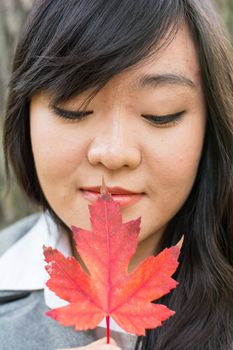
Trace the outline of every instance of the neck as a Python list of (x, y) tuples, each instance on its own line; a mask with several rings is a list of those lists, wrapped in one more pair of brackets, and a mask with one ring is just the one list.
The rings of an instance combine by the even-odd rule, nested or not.
[(153, 234), (148, 237), (140, 242), (139, 243), (137, 247), (136, 251), (130, 262), (128, 270), (129, 274), (130, 273), (144, 260), (148, 257), (151, 256), (155, 256), (159, 251), (161, 235), (157, 232), (156, 234)]

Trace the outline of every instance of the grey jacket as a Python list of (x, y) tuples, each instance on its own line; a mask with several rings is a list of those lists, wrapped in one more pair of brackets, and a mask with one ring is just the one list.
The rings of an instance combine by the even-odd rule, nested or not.
[[(95, 340), (95, 335), (93, 331), (78, 332), (70, 327), (63, 327), (49, 317), (45, 316), (45, 312), (49, 310), (44, 301), (43, 289), (36, 291), (0, 291), (0, 350), (52, 350), (62, 348), (69, 348), (83, 346)], [(36, 214), (22, 220), (0, 232), (0, 256), (14, 243), (28, 232), (38, 219)]]

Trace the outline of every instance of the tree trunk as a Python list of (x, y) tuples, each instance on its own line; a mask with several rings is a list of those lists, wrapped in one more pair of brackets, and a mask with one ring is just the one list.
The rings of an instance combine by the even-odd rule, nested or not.
[[(11, 68), (12, 59), (19, 31), (20, 28), (32, 3), (32, 0), (0, 0), (0, 87), (1, 85), (0, 94), (0, 130), (2, 130), (2, 124), (7, 87), (9, 75)], [(6, 183), (4, 180), (4, 174), (3, 157), (2, 146), (0, 148), (0, 228), (5, 226), (11, 222), (27, 214), (31, 210), (22, 197), (14, 179), (13, 179), (9, 193), (6, 195)], [(0, 141), (2, 145), (2, 132), (0, 135)]]

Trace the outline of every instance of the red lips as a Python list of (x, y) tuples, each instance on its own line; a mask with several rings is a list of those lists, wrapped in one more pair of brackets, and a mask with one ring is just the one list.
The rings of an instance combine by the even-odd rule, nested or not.
[[(122, 208), (127, 207), (134, 204), (140, 200), (143, 196), (143, 193), (138, 193), (127, 190), (120, 187), (106, 187), (109, 193), (110, 192), (111, 194), (113, 199), (119, 203)], [(94, 202), (98, 199), (100, 192), (100, 186), (95, 186), (97, 187), (85, 187), (81, 188), (82, 193), (85, 199), (89, 200), (90, 202)]]
[[(138, 194), (138, 193), (127, 190), (120, 187), (107, 187), (106, 185), (107, 190), (112, 194)], [(80, 190), (90, 191), (100, 193), (100, 186), (95, 186), (97, 187), (84, 187)]]

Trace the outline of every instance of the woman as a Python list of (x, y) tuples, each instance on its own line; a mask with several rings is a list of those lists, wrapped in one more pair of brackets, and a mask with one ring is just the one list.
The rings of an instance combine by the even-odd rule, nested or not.
[[(232, 63), (228, 46), (214, 10), (208, 0), (116, 1), (107, 2), (88, 0), (70, 1), (56, 0), (37, 0), (33, 7), (17, 47), (10, 87), (4, 131), (4, 144), (7, 172), (11, 163), (21, 186), (31, 200), (39, 204), (46, 214), (36, 222), (34, 217), (23, 223), (20, 228), (11, 227), (10, 232), (17, 233), (14, 245), (3, 253), (0, 268), (8, 268), (11, 261), (26, 261), (22, 268), (10, 267), (11, 281), (6, 279), (0, 286), (6, 300), (11, 301), (2, 305), (2, 310), (0, 339), (4, 349), (78, 348), (89, 349), (119, 349), (115, 343), (105, 345), (106, 339), (94, 340), (102, 336), (97, 332), (77, 332), (59, 325), (43, 316), (46, 309), (41, 282), (34, 285), (31, 280), (38, 280), (33, 273), (29, 282), (16, 281), (18, 275), (31, 276), (25, 265), (31, 265), (37, 254), (28, 254), (28, 260), (22, 256), (31, 250), (37, 253), (35, 240), (40, 240), (47, 227), (43, 220), (48, 220), (48, 230), (57, 247), (62, 240), (62, 249), (80, 259), (74, 250), (69, 227), (73, 225), (89, 229), (88, 203), (96, 199), (103, 175), (112, 197), (120, 203), (124, 221), (142, 216), (142, 223), (138, 249), (130, 264), (131, 271), (146, 257), (176, 243), (184, 233), (180, 265), (174, 277), (179, 283), (179, 287), (159, 300), (177, 313), (161, 327), (147, 331), (146, 337), (131, 338), (131, 345), (126, 335), (119, 337), (120, 349), (134, 349), (179, 350), (224, 350), (231, 349), (233, 338), (233, 253), (232, 130)], [(12, 308), (18, 307), (20, 315), (11, 315)], [(14, 341), (10, 340), (9, 329), (16, 335)], [(6, 294), (5, 290), (14, 290), (14, 294)], [(2, 237), (10, 236), (9, 229)]]

